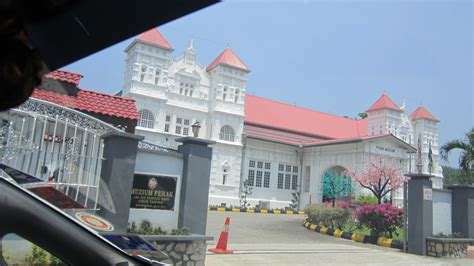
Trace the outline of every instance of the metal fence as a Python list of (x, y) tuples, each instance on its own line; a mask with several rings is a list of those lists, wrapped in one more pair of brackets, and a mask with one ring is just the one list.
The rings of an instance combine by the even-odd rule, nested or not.
[(26, 103), (15, 109), (0, 113), (0, 162), (42, 179), (90, 209), (97, 209), (104, 142), (100, 136), (109, 131), (113, 131), (117, 129), (97, 119), (80, 112), (44, 101), (34, 99), (30, 99)]

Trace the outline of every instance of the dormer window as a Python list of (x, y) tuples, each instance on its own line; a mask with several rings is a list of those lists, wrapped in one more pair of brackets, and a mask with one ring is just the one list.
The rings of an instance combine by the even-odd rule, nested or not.
[(222, 99), (225, 101), (227, 97), (228, 90), (227, 86), (224, 86), (223, 90), (223, 94)]
[(158, 85), (160, 76), (160, 71), (161, 70), (157, 69), (155, 71), (155, 85)]
[(179, 84), (179, 94), (186, 96), (187, 96), (193, 97), (194, 94), (195, 82), (196, 81), (188, 79), (182, 79)]
[(132, 79), (137, 80), (138, 80), (139, 72), (139, 66), (138, 64), (134, 64), (132, 68)]
[(239, 102), (240, 92), (240, 90), (236, 89), (235, 92), (235, 97), (234, 102), (237, 103)]
[(147, 71), (147, 67), (143, 65), (141, 66), (140, 81), (144, 82), (145, 80), (146, 73)]

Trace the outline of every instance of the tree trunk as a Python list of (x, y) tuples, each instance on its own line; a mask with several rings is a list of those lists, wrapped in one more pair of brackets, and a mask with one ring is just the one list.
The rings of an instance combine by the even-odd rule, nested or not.
[(332, 207), (334, 208), (335, 207), (335, 203), (336, 199), (335, 196), (332, 200)]
[(382, 197), (378, 195), (376, 195), (378, 202), (379, 206), (382, 202)]

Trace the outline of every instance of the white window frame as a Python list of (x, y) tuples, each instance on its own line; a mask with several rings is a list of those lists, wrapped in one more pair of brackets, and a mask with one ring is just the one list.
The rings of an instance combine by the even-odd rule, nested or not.
[(250, 161), (249, 159), (249, 164), (248, 179), (250, 184), (249, 185), (253, 187), (264, 188), (270, 188), (271, 165), (271, 163), (269, 162), (264, 161), (260, 160), (255, 160), (251, 159)]
[(219, 139), (222, 140), (232, 142), (236, 141), (235, 140), (235, 133), (234, 129), (230, 126), (228, 125), (224, 125), (223, 127), (222, 125), (219, 135)]
[(139, 118), (137, 126), (139, 127), (153, 129), (155, 124), (155, 119), (153, 114), (150, 110), (146, 109), (142, 109), (138, 111), (139, 115)]
[(278, 174), (277, 187), (278, 189), (293, 190), (297, 190), (298, 184), (299, 171), (299, 167), (300, 166), (283, 163), (279, 163), (278, 166)]

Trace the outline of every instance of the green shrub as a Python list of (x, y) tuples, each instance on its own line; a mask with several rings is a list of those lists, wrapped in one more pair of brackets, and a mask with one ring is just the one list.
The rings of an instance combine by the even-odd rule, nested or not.
[(177, 229), (173, 229), (170, 234), (173, 235), (189, 235), (190, 233), (189, 229), (187, 228), (179, 228)]
[[(135, 222), (133, 222), (129, 223), (127, 227), (127, 233), (142, 235), (168, 235), (168, 232), (164, 230), (163, 231), (161, 227), (153, 227), (150, 221), (145, 219), (141, 221), (139, 226), (138, 228)], [(173, 229), (170, 233), (170, 235), (189, 235), (190, 233), (188, 228), (179, 228), (177, 229)]]
[(40, 247), (33, 245), (32, 247), (31, 254), (25, 258), (25, 264), (32, 265), (67, 265), (63, 262), (58, 258), (46, 251)]
[(370, 205), (374, 205), (378, 204), (378, 200), (375, 196), (366, 194), (362, 194), (357, 197), (357, 203), (362, 206), (367, 204)]
[(341, 208), (339, 207), (335, 208), (329, 207), (325, 205), (320, 205), (312, 204), (314, 205), (309, 205), (305, 208), (305, 212), (311, 222), (316, 224), (334, 229), (338, 229), (342, 230), (345, 224), (348, 223), (352, 215), (351, 211), (347, 208)]
[(433, 237), (438, 238), (464, 238), (464, 237), (461, 233), (457, 232), (450, 234), (439, 233), (434, 235), (433, 236)]

